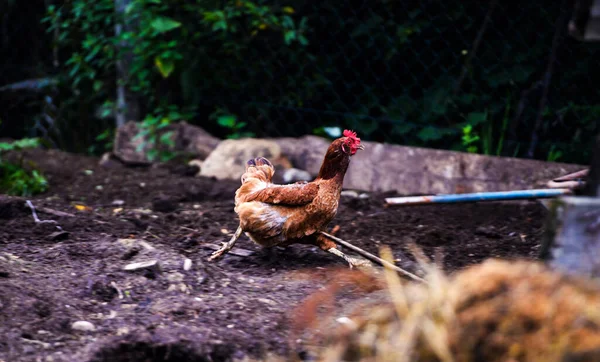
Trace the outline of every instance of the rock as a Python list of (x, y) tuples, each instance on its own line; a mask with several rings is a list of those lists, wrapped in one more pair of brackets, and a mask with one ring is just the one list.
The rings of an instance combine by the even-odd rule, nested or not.
[(122, 165), (118, 158), (111, 152), (107, 152), (102, 155), (102, 156), (99, 162), (99, 165), (106, 168), (113, 168)]
[[(160, 149), (183, 154), (194, 158), (205, 159), (214, 149), (219, 143), (219, 139), (211, 135), (200, 127), (194, 126), (184, 121), (170, 125), (160, 130), (159, 136), (168, 132), (173, 132), (172, 137), (175, 147), (170, 147), (162, 144), (157, 145)], [(148, 164), (147, 152), (149, 151), (149, 147), (145, 146), (138, 152), (137, 147), (146, 141), (143, 137), (138, 139), (133, 140), (140, 130), (139, 126), (136, 122), (130, 121), (118, 129), (115, 138), (113, 154), (126, 164)]]
[(95, 327), (91, 322), (85, 321), (77, 321), (73, 323), (71, 327), (73, 330), (82, 331), (95, 331), (96, 328)]
[(201, 176), (212, 177), (219, 179), (228, 179), (239, 180), (245, 169), (246, 162), (251, 159), (257, 157), (264, 157), (270, 160), (276, 168), (287, 168), (292, 167), (290, 163), (282, 154), (280, 146), (275, 141), (260, 139), (246, 138), (235, 140), (225, 140), (219, 143), (215, 150), (203, 161), (200, 173)]
[(185, 271), (189, 271), (191, 269), (192, 265), (192, 260), (188, 258), (186, 258), (185, 260), (184, 258), (183, 268)]
[(267, 304), (272, 306), (276, 306), (277, 304), (278, 303), (273, 300), (265, 298), (258, 298), (257, 300), (262, 303)]
[[(404, 146), (362, 141), (366, 148), (353, 157), (344, 180), (344, 188), (349, 189), (380, 192), (395, 191), (400, 194), (438, 194), (464, 192), (506, 191), (518, 189), (545, 188), (547, 181), (559, 176), (586, 168), (581, 165), (569, 164), (505, 157), (498, 157), (451, 151)], [(295, 168), (306, 170), (313, 178), (317, 175), (331, 140), (315, 136), (306, 136), (298, 138), (276, 138), (271, 140), (280, 146), (282, 155), (290, 161)]]
[(298, 138), (280, 138), (272, 139), (272, 141), (278, 144), (281, 149), (281, 153), (289, 160), (294, 167), (306, 171), (314, 178), (318, 173), (325, 154), (331, 142), (331, 141), (321, 137), (313, 136), (305, 136)]
[(351, 190), (344, 190), (341, 192), (341, 196), (346, 197), (358, 198), (359, 197), (359, 193), (357, 191)]
[(151, 261), (138, 262), (129, 264), (124, 267), (124, 270), (128, 271), (149, 270), (156, 271), (156, 272), (160, 271), (160, 265), (158, 261), (159, 260), (149, 260)]
[(304, 181), (311, 182), (314, 178), (308, 171), (302, 170), (295, 168), (289, 168), (284, 170), (280, 173), (281, 175), (281, 182), (276, 183), (286, 184), (293, 183), (300, 181)]
[(182, 282), (184, 279), (184, 275), (178, 272), (170, 272), (172, 273), (168, 273), (167, 278), (168, 281), (173, 282)]
[(132, 247), (136, 245), (138, 245), (142, 247), (147, 250), (152, 251), (156, 249), (152, 246), (152, 245), (145, 241), (141, 239), (125, 238), (120, 238), (122, 239), (117, 239), (117, 242), (121, 243), (123, 246), (128, 247)]
[(400, 194), (444, 194), (462, 192), (476, 192), (505, 191), (536, 188), (545, 188), (547, 181), (561, 175), (580, 170), (584, 166), (505, 157), (497, 157), (459, 152), (367, 142), (364, 142), (365, 150), (359, 152), (353, 157), (344, 182), (344, 187), (368, 191), (396, 191)]
[(113, 201), (112, 201), (111, 205), (117, 206), (121, 206), (125, 204), (125, 201), (123, 200), (118, 199)]
[(47, 239), (51, 241), (59, 241), (66, 240), (69, 236), (69, 232), (65, 231), (56, 231), (47, 236)]

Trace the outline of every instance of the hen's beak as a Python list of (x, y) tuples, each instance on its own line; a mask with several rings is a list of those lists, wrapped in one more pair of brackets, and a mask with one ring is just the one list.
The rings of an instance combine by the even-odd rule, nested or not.
[(364, 145), (360, 144), (358, 147), (358, 149), (363, 150), (365, 149)]

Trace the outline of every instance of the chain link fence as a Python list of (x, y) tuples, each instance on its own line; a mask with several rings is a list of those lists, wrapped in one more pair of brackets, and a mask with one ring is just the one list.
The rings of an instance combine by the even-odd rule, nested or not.
[[(587, 163), (590, 140), (600, 131), (599, 44), (575, 39), (568, 34), (568, 22), (573, 17), (575, 3), (571, 1), (513, 3), (497, 1), (389, 1), (334, 1), (271, 1), (264, 4), (282, 9), (302, 31), (294, 33), (253, 33), (241, 38), (191, 39), (183, 60), (191, 65), (174, 80), (161, 80), (159, 96), (181, 106), (193, 106), (191, 121), (220, 136), (228, 136), (232, 131), (217, 124), (218, 113), (233, 115), (244, 124), (243, 131), (261, 137), (325, 134), (325, 127), (353, 128), (365, 140), (476, 152), (488, 154)], [(42, 92), (19, 92), (4, 89), (0, 94), (2, 104), (0, 132), (41, 132), (63, 147), (71, 149), (74, 142), (84, 144), (105, 128), (112, 126), (114, 120), (94, 118), (99, 104), (82, 106), (74, 113), (61, 112), (61, 97), (68, 97), (70, 89), (49, 87)], [(44, 26), (5, 19), (2, 31), (2, 53), (10, 55), (0, 70), (0, 86), (28, 79), (43, 78), (56, 73), (52, 34), (44, 33)], [(23, 5), (13, 5), (13, 14), (29, 21), (33, 16), (25, 16)], [(245, 42), (243, 51), (234, 51), (228, 47), (236, 41)], [(184, 16), (176, 12), (172, 16), (185, 23)], [(40, 2), (34, 6), (42, 8), (48, 3)], [(68, 140), (56, 140), (66, 135), (71, 134)]]

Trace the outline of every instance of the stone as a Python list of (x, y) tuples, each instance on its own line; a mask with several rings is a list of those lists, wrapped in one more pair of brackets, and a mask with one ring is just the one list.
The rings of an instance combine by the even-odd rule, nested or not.
[(65, 231), (57, 231), (52, 233), (47, 236), (47, 239), (51, 241), (62, 241), (68, 239), (69, 235), (69, 232)]
[[(184, 121), (172, 124), (160, 130), (159, 136), (167, 132), (173, 132), (172, 137), (174, 147), (163, 145), (157, 145), (160, 149), (182, 154), (194, 158), (205, 159), (214, 149), (220, 143), (219, 139), (211, 135), (200, 127), (192, 125)], [(118, 128), (115, 137), (113, 152), (114, 156), (126, 164), (149, 164), (147, 153), (150, 147), (144, 147), (139, 151), (137, 150), (138, 146), (142, 145), (145, 141), (144, 137), (134, 139), (140, 130), (139, 124), (135, 122), (131, 121)]]
[(287, 184), (294, 183), (300, 181), (305, 181), (310, 182), (315, 178), (307, 171), (294, 168), (283, 169), (279, 174), (281, 174), (281, 182), (277, 182), (283, 184)]
[(73, 330), (82, 331), (95, 331), (96, 328), (95, 327), (91, 322), (85, 321), (77, 321), (73, 323), (71, 327)]
[(130, 271), (145, 270), (145, 269), (154, 271), (158, 271), (160, 270), (160, 266), (158, 260), (150, 260), (148, 261), (138, 262), (129, 264), (124, 267), (125, 272), (126, 271)]
[[(344, 181), (344, 188), (365, 191), (387, 192), (394, 191), (402, 195), (462, 193), (469, 192), (504, 191), (537, 188), (545, 188), (548, 181), (559, 176), (580, 170), (586, 166), (525, 159), (482, 155), (460, 152), (388, 144), (362, 141), (366, 148), (353, 156)], [(271, 139), (280, 146), (282, 155), (290, 161), (293, 167), (307, 171), (314, 179), (317, 175), (331, 141), (325, 138), (314, 136), (305, 136), (297, 138), (277, 138)]]
[(332, 141), (321, 137), (313, 136), (310, 135), (297, 138), (278, 138), (272, 140), (280, 146), (282, 154), (288, 159), (295, 168), (307, 171), (314, 179), (318, 173), (323, 160), (323, 158), (331, 142)]
[(214, 177), (218, 179), (228, 179), (239, 180), (245, 169), (246, 162), (251, 159), (257, 157), (264, 157), (271, 161), (275, 167), (289, 168), (291, 165), (282, 155), (281, 148), (278, 143), (271, 140), (248, 138), (243, 139), (229, 140), (221, 141), (215, 149), (203, 162), (199, 175), (207, 177)]
[(189, 271), (191, 269), (192, 265), (192, 260), (188, 258), (185, 258), (183, 264), (183, 270), (185, 271)]

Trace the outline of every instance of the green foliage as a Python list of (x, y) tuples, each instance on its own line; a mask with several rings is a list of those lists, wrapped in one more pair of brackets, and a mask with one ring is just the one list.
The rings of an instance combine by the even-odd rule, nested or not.
[[(99, 0), (92, 3), (82, 0), (74, 0), (59, 7), (52, 5), (48, 7), (48, 15), (44, 20), (50, 33), (58, 33), (57, 46), (71, 54), (64, 64), (63, 83), (75, 91), (64, 107), (75, 113), (82, 103), (97, 106), (101, 104), (112, 105), (116, 86), (114, 82), (118, 60), (128, 59), (129, 77), (123, 83), (139, 97), (145, 109), (139, 137), (145, 139), (144, 147), (170, 142), (168, 136), (155, 133), (170, 124), (173, 119), (173, 113), (188, 109), (192, 118), (197, 105), (217, 88), (238, 89), (239, 85), (231, 83), (223, 75), (230, 67), (248, 67), (247, 58), (256, 56), (260, 48), (268, 43), (294, 53), (293, 47), (308, 45), (307, 32), (307, 19), (294, 16), (295, 10), (289, 6), (273, 6), (262, 2), (242, 1), (200, 1), (181, 4), (177, 1), (131, 0), (122, 19), (117, 17), (113, 0)], [(246, 123), (233, 113), (224, 115), (218, 103), (209, 121), (228, 130), (230, 139), (254, 134), (243, 130)], [(149, 159), (169, 160), (173, 155), (154, 149), (149, 152)], [(117, 36), (114, 31), (116, 23), (127, 24)], [(272, 36), (279, 33), (281, 43), (273, 42)], [(173, 88), (184, 99), (173, 99)], [(254, 64), (254, 71), (266, 68), (261, 64)], [(108, 106), (101, 112), (108, 114), (113, 107)], [(165, 115), (164, 109), (171, 113)]]
[[(540, 8), (534, 4), (497, 6), (493, 12), (491, 21), (477, 50), (470, 48), (482, 29), (482, 15), (489, 11), (487, 2), (404, 2), (390, 1), (363, 3), (307, 2), (296, 0), (228, 0), (224, 1), (130, 0), (122, 20), (116, 14), (113, 0), (74, 0), (49, 8), (45, 23), (61, 57), (61, 86), (67, 97), (62, 103), (62, 117), (90, 125), (95, 124), (92, 111), (105, 103), (101, 119), (110, 114), (115, 102), (117, 61), (126, 60), (129, 71), (122, 84), (134, 91), (141, 105), (142, 131), (147, 146), (160, 148), (163, 120), (174, 121), (169, 112), (187, 113), (185, 119), (223, 137), (300, 135), (312, 132), (327, 136), (324, 125), (355, 129), (363, 139), (508, 156), (526, 155), (539, 111), (541, 86), (553, 37), (553, 26), (560, 11), (564, 11), (559, 3)], [(598, 94), (583, 84), (595, 84), (600, 72), (592, 71), (599, 50), (590, 45), (563, 40), (560, 54), (572, 54), (556, 62), (541, 125), (536, 131), (541, 141), (535, 148), (535, 158), (547, 158), (559, 148), (565, 161), (585, 161), (590, 157), (582, 147), (598, 129), (600, 106), (595, 105)], [(157, 150), (150, 156), (158, 160), (171, 158)], [(118, 36), (114, 30), (117, 23), (125, 24)], [(99, 125), (93, 136), (107, 128)], [(119, 46), (131, 49), (131, 57)], [(467, 139), (464, 127), (471, 126)]]
[(478, 135), (474, 134), (472, 125), (468, 125), (464, 126), (462, 129), (463, 133), (462, 138), (462, 144), (469, 153), (477, 153), (478, 149), (475, 143), (481, 139)]
[(223, 109), (217, 109), (208, 119), (213, 120), (219, 125), (229, 130), (229, 135), (228, 133), (227, 138), (232, 139), (237, 139), (247, 137), (253, 137), (255, 133), (243, 131), (242, 130), (245, 126), (246, 128), (247, 122), (239, 121), (237, 116)]
[(181, 113), (174, 106), (167, 109), (157, 108), (157, 113), (153, 115), (147, 115), (139, 125), (140, 129), (139, 133), (134, 137), (134, 141), (140, 141), (137, 147), (137, 151), (147, 150), (146, 154), (149, 161), (153, 161), (158, 160), (162, 162), (168, 161), (176, 156), (173, 150), (175, 143), (173, 138), (174, 132), (168, 129), (173, 123), (174, 120), (180, 119), (186, 116)]
[(2, 158), (2, 154), (11, 151), (20, 151), (29, 148), (34, 148), (39, 146), (39, 140), (35, 138), (26, 138), (11, 142), (0, 142), (0, 192), (4, 192), (8, 194), (27, 197), (47, 190), (48, 184), (44, 176), (36, 169), (29, 171), (24, 168), (22, 159), (17, 163), (8, 162)]
[(559, 160), (562, 156), (562, 151), (558, 150), (555, 145), (552, 145), (550, 150), (548, 153), (546, 160), (550, 162), (555, 162)]
[(95, 137), (95, 143), (88, 147), (88, 152), (91, 156), (97, 153), (97, 151), (104, 152), (108, 152), (112, 150), (114, 142), (115, 131), (114, 128), (109, 128), (104, 131)]

